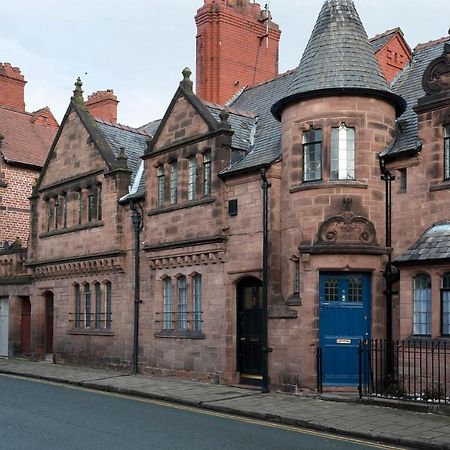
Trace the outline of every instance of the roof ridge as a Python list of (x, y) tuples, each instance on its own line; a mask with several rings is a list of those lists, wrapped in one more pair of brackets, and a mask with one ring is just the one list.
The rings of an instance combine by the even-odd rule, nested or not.
[(429, 41), (425, 43), (418, 43), (414, 49), (414, 51), (421, 50), (427, 48), (434, 47), (432, 46), (438, 45), (445, 42), (450, 41), (450, 36), (445, 36), (447, 37), (442, 37), (435, 40)]
[(233, 106), (222, 105), (212, 102), (207, 101), (203, 101), (205, 105), (206, 106), (212, 108), (221, 110), (224, 109), (230, 113), (236, 115), (238, 115), (244, 117), (253, 118), (258, 117), (256, 113), (250, 111), (246, 111), (232, 107)]
[(32, 117), (33, 116), (33, 112), (23, 111), (18, 110), (13, 108), (9, 108), (5, 106), (1, 105), (0, 104), (0, 109), (1, 109), (5, 110), (9, 112), (13, 112), (19, 114), (27, 115)]
[(392, 29), (384, 31), (385, 32), (376, 35), (370, 38), (369, 37), (369, 42), (380, 39), (391, 34), (393, 34), (398, 31), (403, 35), (403, 32), (400, 27), (397, 27)]
[(262, 86), (263, 85), (278, 79), (286, 76), (296, 71), (297, 68), (292, 68), (294, 69), (290, 69), (274, 77), (259, 83), (252, 85), (247, 86), (245, 90), (246, 90)]
[(136, 128), (126, 125), (121, 124), (117, 122), (112, 122), (108, 120), (99, 118), (93, 118), (96, 122), (100, 123), (120, 129), (142, 135), (151, 137), (151, 135), (147, 132), (140, 129)]

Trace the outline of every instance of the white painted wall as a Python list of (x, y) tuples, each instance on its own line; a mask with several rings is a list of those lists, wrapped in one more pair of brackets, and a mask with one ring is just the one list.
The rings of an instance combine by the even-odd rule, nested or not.
[(9, 302), (8, 298), (0, 298), (0, 356), (8, 357), (9, 325)]

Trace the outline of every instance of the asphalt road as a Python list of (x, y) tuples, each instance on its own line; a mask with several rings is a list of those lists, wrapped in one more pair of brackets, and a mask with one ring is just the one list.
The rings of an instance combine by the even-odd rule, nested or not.
[(8, 450), (97, 449), (108, 450), (123, 449), (127, 450), (142, 449), (198, 450), (231, 449), (259, 450), (272, 449), (309, 449), (313, 450), (387, 448), (391, 447), (367, 443), (355, 440), (324, 435), (320, 433), (230, 416), (202, 411), (185, 407), (97, 392), (61, 385), (33, 381), (0, 375), (0, 450)]

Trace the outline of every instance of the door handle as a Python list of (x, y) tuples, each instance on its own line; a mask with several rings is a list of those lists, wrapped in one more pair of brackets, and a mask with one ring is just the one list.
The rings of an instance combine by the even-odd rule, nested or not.
[(242, 338), (240, 338), (240, 340), (241, 342), (246, 341), (246, 338), (244, 337)]

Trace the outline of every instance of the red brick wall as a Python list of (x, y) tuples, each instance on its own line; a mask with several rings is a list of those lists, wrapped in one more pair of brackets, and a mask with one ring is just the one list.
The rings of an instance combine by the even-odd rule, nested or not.
[(117, 109), (118, 103), (117, 98), (114, 94), (113, 90), (110, 89), (105, 91), (98, 91), (89, 96), (87, 101), (86, 106), (88, 110), (94, 117), (112, 122), (114, 123), (117, 122)]
[(0, 105), (14, 110), (23, 111), (25, 110), (24, 95), (25, 80), (19, 68), (13, 67), (8, 63), (0, 64)]
[(390, 83), (410, 60), (411, 54), (402, 37), (401, 38), (397, 32), (393, 37), (381, 50), (376, 53), (377, 58), (383, 73), (388, 82)]
[(251, 4), (247, 1), (242, 2), (247, 6), (239, 7), (234, 4), (225, 5), (224, 1), (212, 2), (208, 0), (204, 6), (199, 9), (196, 18), (197, 34), (196, 90), (199, 97), (216, 103), (223, 104), (242, 88), (248, 85), (252, 85), (275, 77), (278, 73), (278, 47), (280, 36), (280, 32), (277, 25), (271, 22), (269, 28), (269, 37), (262, 37), (267, 35), (266, 23), (258, 20), (261, 12), (259, 4)]
[(4, 173), (3, 180), (6, 184), (5, 188), (0, 187), (0, 246), (6, 240), (11, 243), (19, 236), (24, 248), (28, 243), (30, 204), (28, 198), (31, 194), (32, 190), (32, 186), (39, 172), (34, 170), (17, 167), (5, 164), (0, 161), (0, 172)]

